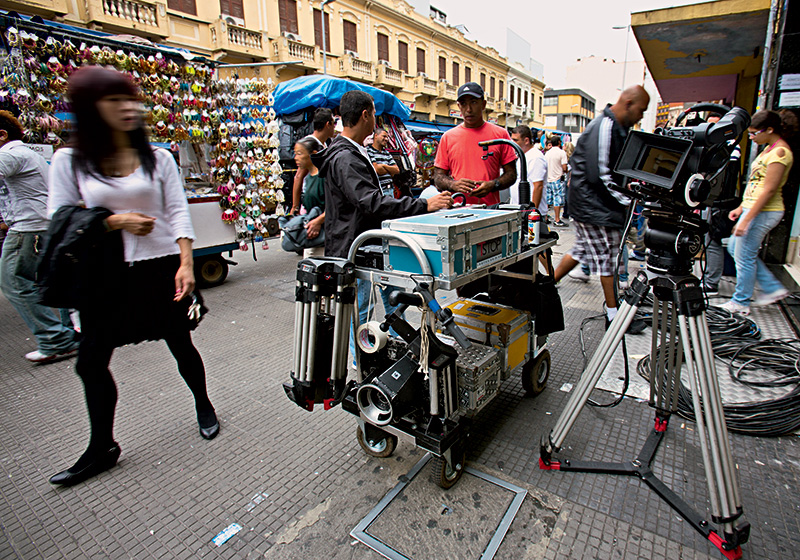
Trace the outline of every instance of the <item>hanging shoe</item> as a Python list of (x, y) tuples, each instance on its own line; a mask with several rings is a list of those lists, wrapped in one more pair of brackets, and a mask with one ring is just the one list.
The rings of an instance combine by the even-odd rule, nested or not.
[(49, 481), (51, 484), (63, 486), (71, 486), (84, 481), (111, 468), (117, 464), (121, 451), (119, 445), (115, 444), (98, 456), (85, 460), (83, 456), (79, 460), (74, 466), (51, 477)]

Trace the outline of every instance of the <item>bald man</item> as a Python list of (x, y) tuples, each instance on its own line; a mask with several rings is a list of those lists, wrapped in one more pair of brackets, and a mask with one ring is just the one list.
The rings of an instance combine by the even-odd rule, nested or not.
[[(606, 106), (602, 115), (593, 120), (579, 138), (571, 160), (572, 172), (569, 187), (567, 191), (568, 203), (575, 228), (575, 245), (562, 259), (554, 273), (557, 282), (579, 263), (588, 265), (591, 272), (599, 274), (606, 304), (608, 322), (613, 321), (617, 311), (617, 303), (614, 293), (614, 269), (619, 251), (629, 198), (615, 190), (612, 185), (621, 185), (623, 178), (612, 171), (621, 152), (628, 130), (640, 120), (649, 103), (649, 94), (639, 85), (624, 90), (615, 104)], [(628, 329), (629, 333), (641, 332), (645, 326), (643, 321), (634, 321)]]

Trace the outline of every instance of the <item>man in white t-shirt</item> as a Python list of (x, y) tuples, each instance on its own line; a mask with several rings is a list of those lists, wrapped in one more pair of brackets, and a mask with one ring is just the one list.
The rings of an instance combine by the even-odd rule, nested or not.
[(547, 205), (554, 207), (554, 216), (555, 220), (554, 225), (560, 227), (566, 227), (565, 223), (561, 221), (561, 210), (564, 205), (566, 188), (565, 181), (568, 159), (565, 152), (561, 148), (561, 139), (558, 135), (553, 135), (548, 142), (551, 144), (551, 148), (546, 152), (545, 156), (548, 166), (546, 190), (546, 195)]
[[(544, 184), (546, 179), (548, 166), (544, 154), (540, 151), (534, 148), (531, 130), (528, 126), (520, 125), (512, 130), (511, 139), (520, 146), (525, 155), (527, 170), (527, 179), (530, 184), (531, 201), (543, 216), (547, 215), (548, 207), (544, 191)], [(520, 204), (519, 197), (519, 179), (510, 187), (510, 204)], [(520, 178), (519, 163), (517, 173)]]

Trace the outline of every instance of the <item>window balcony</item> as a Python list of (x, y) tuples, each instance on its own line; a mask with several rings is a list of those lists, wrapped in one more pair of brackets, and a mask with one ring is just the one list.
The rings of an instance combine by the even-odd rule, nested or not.
[(154, 35), (164, 38), (169, 37), (169, 32), (166, 15), (166, 3), (144, 0), (90, 0), (86, 3), (88, 23), (100, 25), (104, 31), (112, 32), (129, 33), (133, 30), (150, 35)]
[(372, 63), (360, 60), (350, 54), (344, 56), (339, 59), (339, 71), (341, 76), (372, 84), (375, 80), (375, 76)]
[(220, 19), (214, 21), (211, 25), (211, 37), (212, 47), (217, 58), (219, 52), (232, 57), (242, 56), (260, 61), (266, 60), (267, 54), (264, 45), (265, 41), (262, 32), (248, 29), (227, 23)]
[(69, 11), (69, 0), (38, 0), (34, 3), (29, 0), (12, 0), (3, 2), (3, 10), (14, 11), (22, 14), (41, 15), (49, 19), (57, 15), (61, 16), (66, 15)]
[(403, 71), (391, 68), (385, 64), (378, 64), (376, 68), (376, 78), (375, 83), (377, 86), (381, 86), (391, 88), (403, 89), (405, 84), (405, 75)]
[(427, 95), (428, 97), (433, 98), (438, 96), (438, 83), (434, 80), (432, 80), (423, 75), (419, 75), (412, 80), (412, 90), (416, 97), (423, 95)]
[(455, 86), (443, 81), (438, 82), (438, 95), (439, 97), (448, 101), (455, 101), (457, 94), (457, 89)]
[[(279, 37), (271, 41), (272, 45), (272, 57), (274, 61), (283, 62), (300, 62), (299, 66), (306, 69), (316, 69), (322, 65), (322, 55), (317, 47), (305, 44), (286, 37)], [(328, 55), (328, 64), (330, 65), (332, 61), (330, 55)]]

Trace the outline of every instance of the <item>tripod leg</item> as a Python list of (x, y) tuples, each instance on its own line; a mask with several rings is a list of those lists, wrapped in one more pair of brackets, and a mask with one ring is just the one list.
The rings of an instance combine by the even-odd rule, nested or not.
[(742, 509), (737, 474), (732, 456), (713, 359), (713, 354), (705, 315), (702, 311), (698, 316), (689, 317), (679, 314), (679, 323), (684, 345), (684, 353), (690, 379), (693, 405), (708, 485), (713, 520), (720, 524), (729, 543), (737, 545), (747, 541), (750, 525), (734, 526), (734, 521), (742, 515)]
[(622, 302), (615, 317), (601, 341), (587, 367), (573, 391), (564, 410), (560, 416), (551, 432), (548, 443), (542, 442), (542, 458), (545, 463), (549, 463), (549, 454), (554, 450), (558, 450), (575, 422), (579, 414), (599, 380), (604, 370), (620, 343), (628, 327), (632, 321), (641, 301), (646, 295), (649, 290), (649, 286), (637, 278), (628, 292), (632, 295)]

